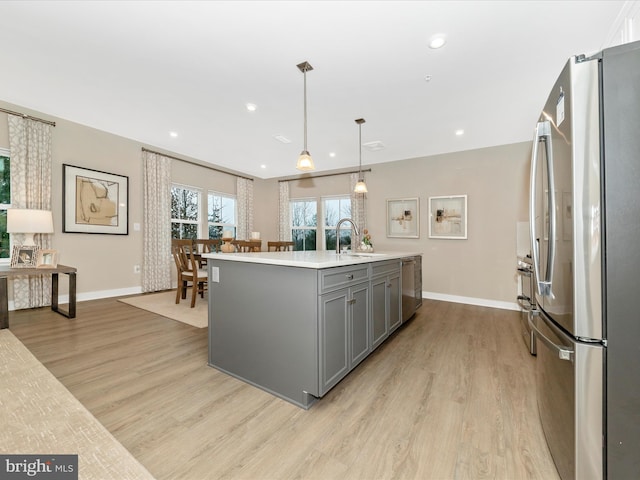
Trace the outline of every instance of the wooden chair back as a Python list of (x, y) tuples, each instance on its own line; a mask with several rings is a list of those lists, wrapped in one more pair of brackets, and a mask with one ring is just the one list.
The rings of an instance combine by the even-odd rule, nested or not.
[(178, 277), (184, 272), (193, 270), (192, 260), (196, 260), (191, 255), (194, 251), (192, 239), (172, 239), (172, 252), (177, 269)]
[(261, 252), (262, 240), (237, 240), (233, 242), (236, 246), (238, 252), (246, 252), (244, 253), (253, 252)]
[(194, 239), (193, 243), (195, 250), (199, 253), (214, 253), (219, 252), (219, 248), (222, 242), (222, 239)]
[(293, 251), (294, 245), (294, 241), (267, 241), (268, 251)]
[(187, 290), (190, 286), (192, 290), (191, 301), (191, 309), (195, 306), (196, 297), (199, 292), (202, 298), (207, 286), (207, 272), (200, 268), (193, 245), (193, 241), (189, 239), (172, 239), (172, 253), (177, 270), (177, 277), (178, 283), (176, 295), (176, 304), (180, 303), (180, 298), (185, 299)]

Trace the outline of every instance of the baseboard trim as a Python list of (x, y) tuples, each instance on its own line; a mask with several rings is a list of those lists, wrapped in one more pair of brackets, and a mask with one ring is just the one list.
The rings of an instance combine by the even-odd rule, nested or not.
[[(99, 291), (81, 293), (77, 294), (76, 299), (77, 302), (106, 298), (138, 294), (142, 294), (142, 286), (132, 287), (119, 289)], [(60, 304), (67, 304), (69, 301), (69, 294), (65, 295), (60, 295), (58, 300)], [(8, 307), (10, 311), (15, 310), (15, 305), (13, 300), (9, 300)]]
[(434, 292), (428, 292), (422, 291), (422, 297), (428, 299), (436, 300), (480, 306), (509, 310), (520, 310), (520, 306), (515, 302), (508, 302), (461, 296), (445, 294)]
[[(422, 291), (422, 298), (480, 306), (516, 311), (520, 310), (520, 306), (515, 302), (508, 302), (484, 299), (472, 297), (469, 297)], [(138, 294), (142, 294), (142, 286), (119, 289), (99, 291), (81, 293), (77, 295), (77, 302), (106, 298)], [(60, 295), (59, 300), (60, 304), (68, 303), (68, 295)], [(8, 306), (10, 311), (15, 310), (13, 300), (10, 300)]]

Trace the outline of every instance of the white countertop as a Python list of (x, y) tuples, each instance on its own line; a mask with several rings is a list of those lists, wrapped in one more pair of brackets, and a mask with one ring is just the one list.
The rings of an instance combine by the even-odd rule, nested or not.
[(288, 251), (286, 252), (265, 252), (243, 253), (213, 253), (203, 254), (202, 257), (218, 260), (277, 265), (318, 269), (375, 262), (409, 257), (422, 254), (411, 252), (399, 252), (351, 253), (337, 254), (331, 251)]

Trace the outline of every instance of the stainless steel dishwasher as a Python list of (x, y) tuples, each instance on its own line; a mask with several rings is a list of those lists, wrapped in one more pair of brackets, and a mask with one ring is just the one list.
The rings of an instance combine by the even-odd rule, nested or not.
[(418, 304), (416, 294), (415, 274), (416, 266), (416, 259), (413, 257), (402, 258), (402, 322), (404, 322), (410, 318), (415, 314)]

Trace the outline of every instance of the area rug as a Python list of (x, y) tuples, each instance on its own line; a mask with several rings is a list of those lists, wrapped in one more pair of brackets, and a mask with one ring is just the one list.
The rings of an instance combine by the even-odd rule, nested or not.
[[(8, 329), (0, 330), (0, 421), (0, 450), (1, 454), (34, 455), (49, 460), (59, 455), (78, 455), (79, 478), (85, 480), (135, 480), (152, 480), (153, 476), (125, 448), (54, 376)], [(7, 472), (3, 461), (0, 470), (0, 478), (28, 478), (22, 475), (2, 475)], [(44, 473), (44, 477), (69, 478), (73, 477), (52, 471), (51, 477)]]
[(119, 299), (119, 301), (141, 309), (146, 310), (177, 321), (199, 328), (204, 328), (208, 326), (208, 306), (206, 293), (204, 298), (198, 296), (194, 308), (190, 307), (190, 298), (187, 294), (188, 299), (181, 300), (179, 304), (175, 304), (176, 290), (158, 293), (144, 294), (137, 296)]

